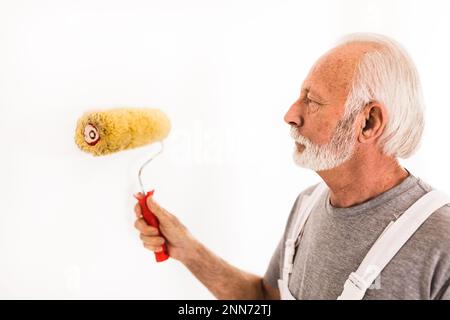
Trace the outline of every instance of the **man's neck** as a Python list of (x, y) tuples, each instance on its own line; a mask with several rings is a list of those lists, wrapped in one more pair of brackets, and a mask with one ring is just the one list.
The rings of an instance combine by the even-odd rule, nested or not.
[(363, 161), (357, 157), (336, 168), (329, 170), (317, 172), (329, 187), (330, 191), (330, 201), (333, 206), (342, 208), (354, 206), (365, 202), (398, 185), (409, 176), (409, 173), (400, 165), (396, 159), (380, 155), (376, 161)]

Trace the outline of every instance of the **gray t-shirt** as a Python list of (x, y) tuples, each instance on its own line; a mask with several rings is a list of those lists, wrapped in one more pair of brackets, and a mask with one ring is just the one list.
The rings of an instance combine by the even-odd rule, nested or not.
[[(304, 228), (303, 235), (295, 252), (293, 270), (289, 280), (289, 289), (296, 299), (336, 299), (342, 292), (344, 283), (350, 274), (356, 270), (371, 247), (389, 222), (400, 215), (422, 196), (434, 188), (411, 174), (405, 180), (395, 187), (364, 203), (347, 208), (337, 208), (330, 204), (329, 191), (325, 192), (316, 203)], [(433, 213), (393, 258), (370, 288), (366, 292), (364, 299), (450, 299), (450, 205), (448, 204)], [(277, 287), (277, 281), (281, 276), (284, 248), (287, 232), (291, 230), (294, 216), (303, 196), (311, 194), (316, 185), (308, 188), (298, 196), (291, 211), (284, 234), (273, 255), (264, 277), (271, 286)]]

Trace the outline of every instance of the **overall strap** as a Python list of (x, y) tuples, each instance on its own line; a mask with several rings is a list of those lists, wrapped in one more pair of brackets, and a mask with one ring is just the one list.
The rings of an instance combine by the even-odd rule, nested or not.
[(359, 300), (363, 298), (366, 291), (373, 282), (385, 267), (402, 247), (425, 221), (430, 216), (438, 209), (450, 202), (450, 197), (444, 193), (437, 190), (433, 190), (424, 195), (402, 214), (396, 221), (392, 221), (382, 233), (365, 257), (356, 272), (351, 273), (344, 285), (343, 293), (337, 298), (340, 300)]
[(301, 232), (315, 204), (324, 191), (327, 190), (327, 185), (322, 181), (313, 191), (309, 197), (305, 195), (301, 201), (298, 205), (294, 220), (293, 227), (287, 235), (287, 238), (285, 242), (284, 259), (283, 263), (282, 278), (284, 280), (288, 279), (289, 275), (292, 271), (293, 263), (293, 258), (295, 251), (295, 243)]

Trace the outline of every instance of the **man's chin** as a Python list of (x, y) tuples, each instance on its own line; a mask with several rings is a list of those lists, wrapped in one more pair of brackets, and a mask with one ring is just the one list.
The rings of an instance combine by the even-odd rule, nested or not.
[(299, 160), (297, 157), (294, 157), (294, 162), (297, 167), (304, 169), (311, 170), (315, 172), (319, 172), (327, 170), (330, 170), (310, 163), (307, 163), (304, 161)]
[(299, 167), (306, 169), (312, 170), (316, 172), (321, 172), (331, 170), (336, 168), (344, 164), (349, 159), (343, 159), (332, 161), (333, 162), (327, 161), (320, 161), (320, 159), (313, 159), (310, 157), (308, 158), (307, 152), (299, 152), (295, 149), (293, 156), (294, 163)]
[(336, 167), (336, 163), (330, 163), (326, 164), (319, 160), (320, 159), (311, 158), (307, 151), (303, 150), (302, 151), (298, 151), (296, 146), (293, 155), (293, 159), (295, 164), (299, 167), (306, 169), (312, 170), (316, 172), (324, 171), (332, 169)]
[(314, 170), (314, 165), (309, 161), (305, 159), (306, 157), (304, 150), (304, 147), (302, 150), (301, 147), (299, 152), (298, 147), (297, 144), (293, 153), (293, 159), (295, 164), (299, 167), (306, 169)]

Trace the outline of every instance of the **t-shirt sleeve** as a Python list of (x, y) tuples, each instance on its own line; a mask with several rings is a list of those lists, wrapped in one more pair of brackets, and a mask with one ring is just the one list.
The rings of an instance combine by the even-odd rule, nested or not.
[(283, 241), (284, 237), (282, 237), (279, 242), (272, 256), (269, 264), (264, 276), (264, 280), (270, 285), (277, 289), (278, 286), (278, 282), (277, 282), (280, 277), (281, 263), (281, 253), (283, 246)]

